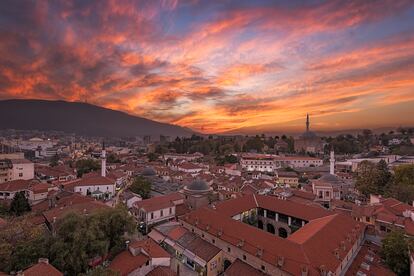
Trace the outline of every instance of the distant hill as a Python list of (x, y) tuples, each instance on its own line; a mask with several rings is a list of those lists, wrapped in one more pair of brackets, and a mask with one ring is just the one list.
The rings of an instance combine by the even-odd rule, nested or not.
[(192, 134), (192, 130), (178, 126), (162, 123), (139, 117), (130, 115), (123, 112), (113, 110), (85, 103), (60, 101), (32, 100), (4, 100), (0, 102), (0, 129), (33, 130), (47, 131), (52, 130), (79, 134), (77, 135), (104, 137), (124, 137), (150, 135), (154, 137), (161, 135), (172, 136), (188, 136)]

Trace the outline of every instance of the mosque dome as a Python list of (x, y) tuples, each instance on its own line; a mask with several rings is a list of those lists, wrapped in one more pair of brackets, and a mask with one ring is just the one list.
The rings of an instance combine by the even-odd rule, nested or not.
[(302, 138), (307, 139), (317, 138), (317, 136), (314, 132), (310, 131), (307, 131), (302, 134)]
[(193, 181), (185, 187), (187, 190), (192, 191), (200, 191), (198, 192), (208, 191), (210, 188), (208, 184), (203, 180), (199, 179), (196, 179)]
[(152, 176), (156, 175), (156, 174), (155, 170), (151, 167), (147, 167), (143, 169), (142, 174), (144, 176)]
[(333, 184), (338, 184), (342, 182), (336, 175), (330, 174), (325, 174), (320, 178), (317, 180)]

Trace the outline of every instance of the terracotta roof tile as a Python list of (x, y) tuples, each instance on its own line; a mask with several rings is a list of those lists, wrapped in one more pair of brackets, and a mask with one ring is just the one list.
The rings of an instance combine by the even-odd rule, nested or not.
[(262, 276), (266, 275), (266, 274), (258, 270), (238, 259), (236, 259), (228, 268), (224, 273), (224, 276), (240, 276), (244, 275), (255, 276)]
[(63, 273), (62, 273), (54, 267), (51, 265), (47, 263), (40, 262), (32, 266), (25, 270), (24, 271), (24, 276), (46, 276), (44, 275), (51, 276), (63, 276)]
[(147, 276), (176, 276), (177, 274), (169, 268), (168, 267), (164, 267), (158, 266), (147, 274)]
[(112, 270), (120, 273), (120, 276), (126, 276), (130, 273), (139, 268), (140, 268), (145, 265), (149, 258), (143, 254), (138, 254), (137, 256), (133, 256), (128, 250), (124, 250), (124, 251), (117, 255), (112, 261), (108, 267)]

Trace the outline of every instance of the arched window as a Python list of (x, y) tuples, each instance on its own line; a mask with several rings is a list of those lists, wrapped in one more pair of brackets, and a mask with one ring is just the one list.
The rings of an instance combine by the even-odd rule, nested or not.
[(286, 230), (287, 229), (285, 229), (281, 227), (281, 228), (278, 229), (278, 233), (280, 237), (285, 238), (287, 238), (288, 234)]
[(267, 225), (267, 231), (270, 233), (275, 234), (275, 229), (273, 225), (269, 223)]
[(258, 220), (258, 228), (263, 229), (263, 222), (260, 220)]

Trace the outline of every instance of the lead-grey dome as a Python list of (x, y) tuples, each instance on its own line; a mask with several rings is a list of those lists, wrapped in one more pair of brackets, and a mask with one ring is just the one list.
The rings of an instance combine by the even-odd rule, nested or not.
[(302, 138), (308, 139), (317, 138), (317, 136), (314, 132), (310, 131), (307, 131), (302, 134)]
[(196, 191), (206, 191), (210, 189), (210, 188), (207, 183), (203, 180), (199, 179), (196, 179), (189, 184), (186, 187), (187, 190)]
[(151, 167), (147, 167), (143, 169), (142, 174), (142, 175), (147, 176), (151, 176), (156, 175), (156, 174), (155, 170)]
[(336, 176), (332, 174), (324, 174), (319, 180), (321, 181), (335, 184), (336, 183), (341, 183), (342, 181)]

